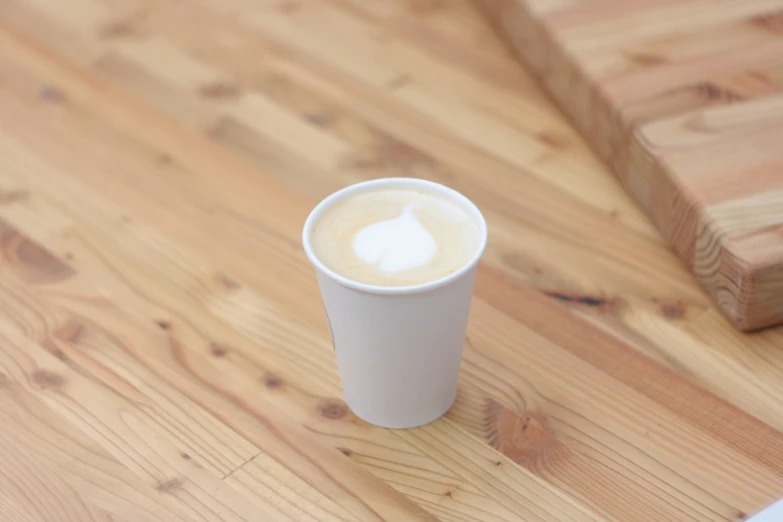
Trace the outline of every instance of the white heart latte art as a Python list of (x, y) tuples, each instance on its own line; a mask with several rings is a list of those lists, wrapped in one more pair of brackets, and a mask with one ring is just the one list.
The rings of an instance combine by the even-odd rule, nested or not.
[(373, 264), (378, 263), (379, 268), (386, 272), (398, 272), (418, 267), (424, 265), (433, 259), (437, 250), (437, 244), (432, 234), (419, 222), (414, 211), (418, 205), (412, 204), (405, 206), (401, 215), (393, 219), (377, 222), (362, 229), (356, 234), (353, 243), (353, 249), (356, 255), (367, 264)]

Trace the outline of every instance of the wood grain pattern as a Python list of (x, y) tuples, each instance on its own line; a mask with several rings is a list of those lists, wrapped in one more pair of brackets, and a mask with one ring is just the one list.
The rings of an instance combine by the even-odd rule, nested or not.
[(783, 179), (781, 143), (783, 136), (782, 88), (783, 44), (780, 37), (783, 2), (776, 0), (751, 0), (738, 3), (691, 0), (677, 2), (618, 1), (614, 0), (559, 2), (531, 0), (479, 0), (484, 9), (604, 158), (612, 165), (621, 181), (637, 200), (716, 303), (740, 329), (751, 330), (783, 322)]
[[(782, 330), (743, 337), (731, 328), (621, 188), (498, 42), (470, 1), (262, 0), (75, 0), (67, 8), (53, 0), (7, 0), (0, 4), (0, 452), (0, 517), (4, 520), (295, 520), (310, 521), (435, 520), (488, 522), (741, 520), (783, 494)], [(421, 429), (394, 432), (369, 426), (353, 416), (344, 404), (315, 278), (298, 242), (304, 218), (318, 199), (350, 182), (390, 175), (417, 176), (448, 183), (477, 201), (489, 219), (491, 240), (477, 282), (457, 403), (444, 419)], [(727, 111), (710, 120), (729, 129), (738, 116)]]

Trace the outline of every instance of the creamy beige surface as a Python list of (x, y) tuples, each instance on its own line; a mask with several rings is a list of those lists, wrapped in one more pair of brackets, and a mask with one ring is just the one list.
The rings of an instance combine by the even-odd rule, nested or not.
[[(415, 285), (443, 278), (459, 269), (471, 260), (479, 247), (480, 237), (479, 226), (466, 209), (440, 196), (424, 190), (397, 188), (372, 190), (352, 195), (338, 202), (326, 210), (316, 222), (310, 237), (315, 254), (327, 267), (339, 274), (357, 282), (385, 286)], [(408, 208), (418, 222), (435, 241), (436, 251), (427, 262), (400, 271), (385, 270), (379, 261), (367, 263), (357, 252), (354, 243), (360, 232), (380, 223), (399, 219)], [(411, 238), (404, 248), (415, 248), (415, 241)]]

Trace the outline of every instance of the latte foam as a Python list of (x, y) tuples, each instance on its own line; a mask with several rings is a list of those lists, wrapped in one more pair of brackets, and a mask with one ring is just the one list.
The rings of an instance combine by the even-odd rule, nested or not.
[(351, 195), (324, 211), (312, 229), (311, 242), (315, 255), (329, 268), (342, 276), (361, 283), (385, 286), (403, 286), (420, 284), (447, 276), (468, 263), (480, 248), (481, 234), (479, 225), (467, 209), (443, 197), (425, 190), (395, 188), (373, 190)]

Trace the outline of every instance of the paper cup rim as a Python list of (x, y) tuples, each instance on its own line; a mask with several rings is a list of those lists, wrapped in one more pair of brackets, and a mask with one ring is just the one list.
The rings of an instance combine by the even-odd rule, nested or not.
[[(387, 295), (398, 295), (411, 294), (429, 291), (446, 285), (458, 279), (475, 267), (485, 251), (488, 239), (488, 231), (485, 218), (475, 203), (458, 191), (436, 182), (415, 178), (380, 178), (350, 185), (331, 194), (316, 205), (307, 218), (303, 230), (302, 240), (305, 252), (309, 260), (318, 270), (343, 286), (362, 292)], [(476, 252), (468, 262), (452, 273), (440, 278), (415, 285), (395, 286), (387, 286), (362, 283), (338, 274), (325, 265), (313, 251), (310, 238), (314, 224), (327, 209), (343, 199), (351, 195), (379, 188), (400, 188), (423, 189), (445, 197), (451, 201), (458, 204), (471, 213), (480, 227), (481, 238)]]

